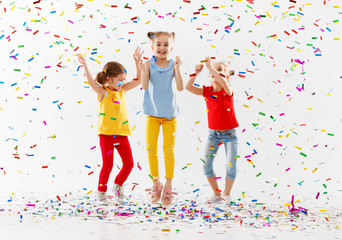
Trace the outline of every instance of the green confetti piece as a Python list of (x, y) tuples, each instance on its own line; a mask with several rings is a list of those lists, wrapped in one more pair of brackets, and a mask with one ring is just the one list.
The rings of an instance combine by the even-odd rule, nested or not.
[(116, 30), (117, 28), (116, 26), (112, 31)]
[(251, 124), (255, 127), (259, 125), (258, 123), (253, 123)]
[(278, 183), (274, 184), (273, 188), (274, 187), (275, 187), (279, 184), (276, 184)]
[(205, 11), (206, 9), (202, 4), (201, 6)]
[(233, 49), (233, 51), (238, 52), (240, 50), (236, 49)]
[(307, 46), (313, 46), (313, 44), (309, 44), (308, 42)]
[(297, 133), (293, 131), (292, 131), (294, 134), (298, 135), (298, 133)]
[(200, 159), (202, 161), (204, 162), (202, 163), (206, 163), (201, 157)]
[(177, 14), (177, 10), (175, 13), (172, 14), (175, 15)]
[(329, 192), (323, 192), (323, 194), (327, 194)]
[(334, 136), (334, 134), (328, 133), (329, 136)]
[(334, 20), (333, 23), (338, 22), (340, 21), (338, 20)]
[(246, 6), (250, 8), (250, 9), (254, 9), (252, 7), (246, 4)]
[(261, 172), (257, 174), (256, 177), (260, 176), (262, 173)]
[(312, 37), (312, 39), (317, 39), (317, 37)]
[(148, 176), (152, 179), (153, 179), (152, 175), (149, 174)]
[(263, 203), (254, 203), (257, 205), (263, 205)]
[(188, 167), (186, 166), (181, 169), (183, 170), (187, 168)]
[(236, 30), (235, 33), (241, 30), (240, 29), (240, 28)]
[(328, 187), (324, 184), (322, 185), (326, 188)]
[(307, 157), (307, 155), (301, 152), (300, 154), (305, 157)]
[(20, 72), (22, 70), (18, 69), (14, 69), (14, 71), (16, 71)]
[(109, 118), (112, 120), (118, 120), (115, 118)]
[(271, 114), (270, 118), (274, 121), (276, 121), (276, 120)]
[(294, 14), (289, 14), (289, 16), (297, 16)]
[(259, 113), (260, 115), (265, 116), (267, 114), (260, 112)]
[(24, 45), (19, 45), (18, 48), (24, 47)]
[(54, 157), (51, 157), (51, 159), (56, 159), (55, 155)]
[(235, 20), (231, 18), (228, 18), (228, 20), (231, 20), (229, 21), (235, 22)]
[(126, 121), (121, 124), (125, 124), (129, 122), (127, 121)]
[(99, 115), (101, 115), (105, 116), (107, 114), (103, 113), (99, 113)]

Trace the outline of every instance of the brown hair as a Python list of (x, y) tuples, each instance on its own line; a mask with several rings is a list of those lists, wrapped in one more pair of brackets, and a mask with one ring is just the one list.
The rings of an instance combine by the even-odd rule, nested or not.
[(110, 61), (112, 62), (109, 62), (104, 66), (103, 71), (99, 72), (96, 77), (95, 81), (96, 81), (101, 84), (103, 84), (107, 83), (107, 77), (115, 77), (122, 73), (126, 72), (126, 71), (122, 64), (119, 63), (114, 61)]
[(161, 35), (166, 35), (173, 40), (175, 39), (175, 33), (173, 32), (155, 31), (157, 32), (149, 32), (148, 31), (147, 36), (152, 42), (152, 43), (154, 42), (155, 38)]

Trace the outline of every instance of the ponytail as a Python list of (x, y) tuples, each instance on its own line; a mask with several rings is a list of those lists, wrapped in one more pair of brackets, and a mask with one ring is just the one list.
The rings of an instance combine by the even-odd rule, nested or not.
[(95, 81), (101, 84), (102, 85), (103, 85), (107, 82), (106, 77), (106, 73), (103, 71), (102, 71), (98, 73), (95, 79)]
[(175, 33), (173, 32), (169, 32), (158, 31), (154, 32), (149, 32), (148, 31), (147, 36), (153, 43), (154, 41), (154, 39), (160, 35), (166, 35), (173, 40), (175, 40)]

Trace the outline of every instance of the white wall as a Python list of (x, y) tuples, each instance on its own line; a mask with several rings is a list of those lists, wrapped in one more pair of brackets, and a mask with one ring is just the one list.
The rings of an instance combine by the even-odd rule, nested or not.
[[(1, 134), (0, 145), (0, 187), (8, 191), (65, 192), (82, 188), (96, 190), (101, 161), (97, 132), (98, 103), (95, 93), (84, 84), (83, 68), (78, 70), (75, 54), (84, 53), (94, 77), (107, 61), (118, 60), (128, 69), (128, 80), (136, 76), (132, 56), (135, 46), (143, 47), (145, 57), (151, 57), (150, 44), (146, 36), (147, 31), (159, 30), (174, 31), (177, 37), (171, 57), (180, 56), (183, 62), (181, 69), (184, 81), (188, 80), (188, 75), (194, 72), (194, 66), (206, 56), (214, 56), (218, 59), (229, 60), (237, 74), (231, 81), (235, 94), (235, 108), (240, 125), (238, 129), (239, 141), (238, 177), (234, 190), (235, 196), (240, 197), (242, 191), (256, 198), (261, 191), (287, 202), (294, 193), (297, 199), (304, 198), (313, 202), (332, 200), (341, 192), (341, 130), (342, 114), (340, 110), (342, 71), (340, 67), (341, 59), (341, 22), (340, 1), (298, 1), (294, 3), (287, 1), (257, 1), (254, 5), (244, 1), (192, 1), (188, 3), (181, 1), (78, 1), (83, 7), (76, 10), (75, 1), (45, 1), (35, 4), (24, 1), (2, 1), (0, 7), (0, 48), (0, 130)], [(176, 176), (174, 186), (180, 191), (192, 191), (200, 187), (200, 195), (208, 195), (208, 187), (201, 188), (206, 181), (203, 175), (200, 160), (207, 135), (207, 125), (204, 99), (184, 91), (178, 94), (181, 111), (178, 121), (178, 128), (176, 148)], [(136, 192), (150, 186), (145, 149), (144, 117), (142, 111), (143, 90), (137, 88), (126, 94), (131, 126), (136, 126), (130, 139), (135, 160), (142, 168), (141, 172), (136, 166), (127, 182), (129, 189), (135, 181), (140, 184)], [(216, 158), (217, 176), (224, 176), (223, 148)], [(200, 84), (209, 84), (206, 69), (196, 81)], [(254, 148), (258, 153), (250, 158), (254, 163), (255, 169), (244, 157), (252, 153)], [(224, 27), (233, 23), (228, 18), (236, 20), (229, 33), (224, 32)], [(202, 5), (207, 9), (200, 14), (194, 15)], [(295, 58), (306, 62), (302, 65), (294, 62)], [(237, 73), (249, 71), (243, 79)], [(121, 165), (116, 153), (115, 164)], [(315, 199), (317, 192), (321, 192), (320, 199)], [(246, 93), (254, 97), (248, 101)], [(127, 2), (132, 9), (124, 8)], [(296, 90), (303, 85), (304, 91)], [(256, 128), (251, 123), (259, 123)], [(165, 173), (161, 167), (161, 177)], [(21, 158), (16, 160), (14, 153)], [(236, 48), (240, 55), (234, 54)], [(97, 59), (99, 64), (89, 58)], [(107, 7), (116, 4), (116, 8)], [(193, 164), (182, 170), (189, 163)], [(175, 16), (168, 14), (177, 12)]]

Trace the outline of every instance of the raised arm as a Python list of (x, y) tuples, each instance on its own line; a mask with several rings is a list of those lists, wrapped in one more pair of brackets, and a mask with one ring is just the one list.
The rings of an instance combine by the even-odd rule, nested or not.
[(90, 85), (93, 90), (98, 94), (100, 99), (104, 96), (105, 92), (104, 88), (101, 86), (96, 82), (94, 80), (92, 77), (85, 60), (83, 57), (79, 56), (78, 57), (78, 61), (82, 64), (84, 68), (87, 81)]
[(195, 68), (195, 73), (191, 75), (190, 74), (190, 78), (186, 84), (185, 89), (189, 91), (194, 94), (199, 95), (203, 95), (203, 88), (199, 87), (197, 87), (193, 85), (198, 74), (202, 71), (203, 67), (203, 65), (201, 64), (197, 64)]
[(141, 71), (141, 84), (143, 89), (146, 90), (148, 89), (149, 81), (149, 61), (146, 61), (144, 64), (142, 61), (139, 63), (139, 67)]
[(139, 85), (141, 82), (141, 71), (139, 65), (141, 61), (141, 57), (143, 53), (140, 48), (141, 47), (137, 47), (133, 56), (135, 63), (137, 76), (136, 76), (137, 78), (132, 81), (129, 82), (123, 85), (124, 92), (132, 89)]
[(177, 55), (174, 63), (174, 68), (176, 84), (176, 87), (178, 91), (182, 91), (184, 88), (183, 81), (180, 71), (180, 67), (181, 61), (179, 57)]
[(206, 65), (208, 69), (213, 75), (215, 79), (219, 82), (225, 91), (229, 96), (232, 96), (233, 91), (231, 87), (227, 84), (227, 82), (225, 78), (226, 76), (220, 73), (213, 67), (211, 63), (211, 59), (210, 57), (206, 57)]

